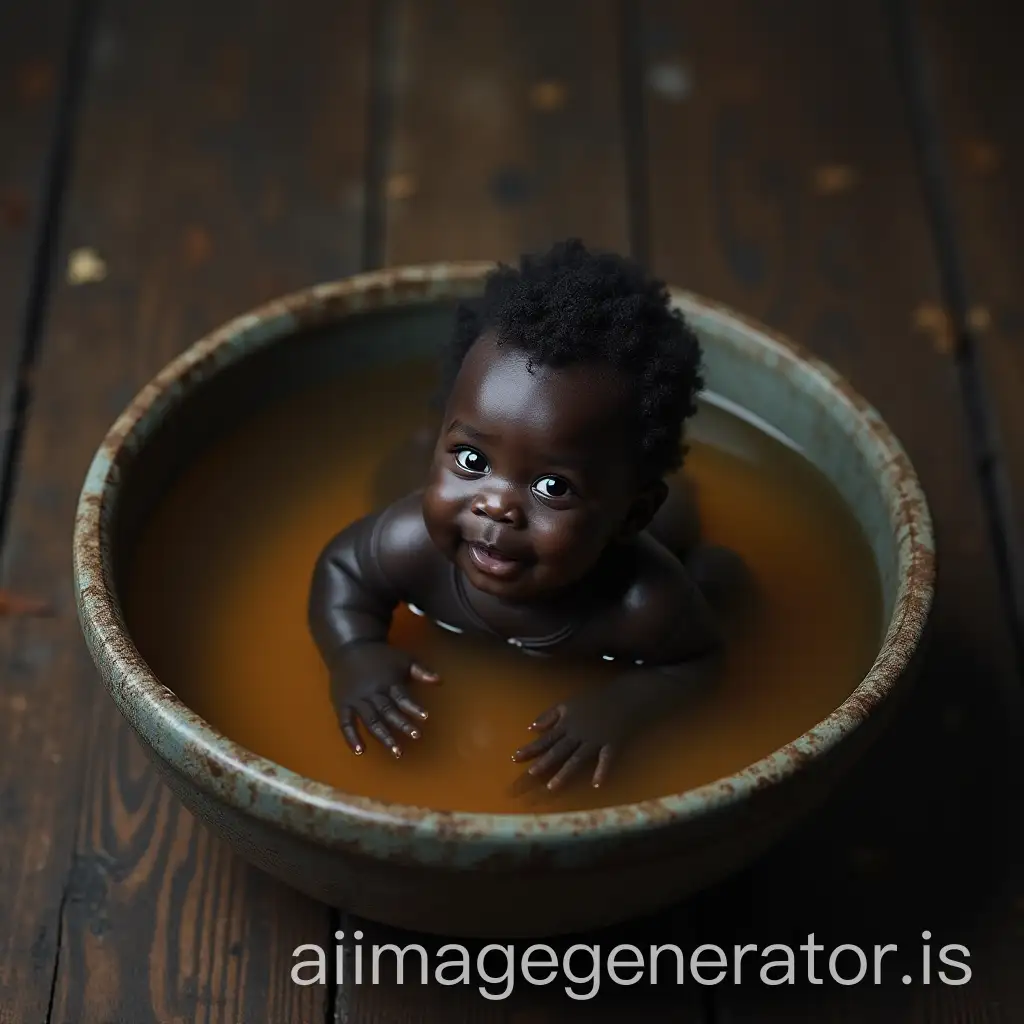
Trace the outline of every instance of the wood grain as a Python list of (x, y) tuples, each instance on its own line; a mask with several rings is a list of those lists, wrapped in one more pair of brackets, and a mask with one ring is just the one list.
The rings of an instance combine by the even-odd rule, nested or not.
[(578, 233), (595, 246), (625, 249), (629, 244), (619, 67), (619, 38), (615, 4), (603, 0), (593, 3), (498, 0), (484, 5), (466, 0), (395, 4), (392, 49), (393, 133), (385, 153), (386, 261), (393, 264), (450, 259), (515, 259), (521, 252), (545, 247), (557, 239)]
[[(644, 4), (653, 263), (674, 283), (711, 296), (783, 330), (833, 363), (879, 408), (910, 452), (933, 506), (940, 542), (940, 585), (931, 655), (910, 705), (844, 788), (800, 831), (750, 871), (708, 893), (701, 903), (702, 942), (800, 945), (811, 932), (827, 951), (817, 959), (826, 984), (770, 987), (758, 980), (758, 953), (742, 982), (714, 990), (716, 1021), (788, 1022), (798, 1015), (819, 1021), (1002, 1020), (1010, 991), (1021, 992), (1011, 962), (1020, 956), (1021, 835), (1016, 812), (1023, 786), (1015, 752), (1020, 735), (1019, 692), (988, 534), (970, 456), (956, 368), (943, 338), (928, 328), (927, 311), (943, 311), (937, 261), (880, 6), (727, 0), (712, 5), (648, 0)], [(827, 952), (841, 943), (899, 945), (884, 965), (883, 983), (844, 987), (828, 981)], [(972, 982), (963, 989), (941, 985), (935, 973), (939, 947), (959, 942), (971, 949)], [(925, 929), (933, 933), (933, 984), (922, 985), (921, 948)], [(806, 978), (806, 955), (798, 952), (797, 979)], [(855, 973), (855, 957), (849, 952), (839, 971)]]
[[(72, 41), (74, 0), (45, 0), (31, 5), (5, 4), (0, 7), (0, 168), (0, 481), (14, 442), (16, 393), (21, 380), (21, 356), (28, 337), (37, 252), (47, 215), (48, 186), (58, 129), (58, 109), (66, 58)], [(62, 890), (47, 870), (49, 834), (43, 823), (61, 808), (47, 807), (44, 789), (32, 792), (25, 782), (26, 770), (55, 753), (39, 749), (44, 737), (25, 693), (27, 668), (24, 656), (10, 660), (4, 657), (10, 646), (0, 640), (0, 789), (1, 849), (16, 866), (0, 875), (0, 1023), (45, 1019), (49, 1007), (56, 950), (56, 926)], [(39, 595), (9, 591), (0, 598), (0, 635), (5, 639), (24, 624), (11, 620), (28, 611), (24, 601), (35, 602)], [(0, 525), (5, 521), (7, 495), (0, 484)], [(64, 811), (73, 824), (73, 809), (67, 805)], [(23, 751), (31, 752), (26, 765)]]
[[(329, 941), (329, 912), (250, 869), (202, 831), (156, 778), (101, 686), (80, 640), (74, 609), (68, 544), (76, 501), (87, 464), (107, 427), (140, 386), (172, 356), (225, 319), (282, 291), (351, 272), (360, 265), (366, 96), (367, 4), (306, 0), (286, 12), (273, 1), (159, 4), (112, 0), (102, 6), (90, 50), (88, 78), (60, 245), (61, 277), (43, 341), (2, 583), (16, 590), (41, 591), (57, 608), (54, 620), (12, 623), (3, 633), (0, 657), (9, 668), (4, 693), (15, 714), (4, 716), (4, 754), (0, 777), (6, 815), (0, 846), (7, 864), (0, 890), (0, 919), (14, 922), (8, 973), (20, 987), (11, 1020), (43, 1020), (54, 962), (53, 1022), (247, 1021), (322, 1021), (330, 994), (326, 987), (299, 988), (291, 983), (292, 950), (301, 943)], [(64, 272), (83, 249), (92, 272), (68, 282)]]
[(1006, 478), (996, 482), (1006, 487), (1004, 514), (1019, 647), (1024, 652), (1024, 406), (1024, 295), (1024, 199), (1019, 186), (1024, 177), (1024, 141), (1020, 133), (1023, 92), (1019, 71), (1020, 51), (1007, 21), (1008, 5), (992, 0), (965, 5), (943, 0), (920, 0), (909, 7), (923, 33), (926, 62), (924, 70), (942, 130), (937, 148), (948, 171), (950, 212), (957, 250), (953, 273), (960, 277), (962, 309), (954, 310), (957, 331), (979, 356), (982, 389), (991, 405), (997, 435), (994, 446)]
[[(0, 123), (3, 132), (0, 144), (0, 481), (13, 438), (16, 390), (20, 380), (20, 357), (30, 329), (31, 294), (36, 270), (36, 250), (41, 241), (47, 212), (48, 188), (57, 138), (60, 90), (73, 31), (75, 0), (49, 0), (31, 5), (5, 4), (0, 8)], [(3, 521), (3, 510), (0, 506), (0, 525)]]
[[(609, 0), (553, 3), (513, 0), (482, 4), (466, 0), (432, 0), (394, 5), (383, 39), (381, 86), (392, 131), (382, 147), (379, 190), (383, 203), (381, 256), (390, 265), (457, 259), (515, 259), (521, 252), (544, 248), (557, 239), (577, 234), (593, 245), (628, 252), (630, 241), (617, 5)], [(531, 988), (517, 971), (516, 989), (507, 1000), (487, 1001), (473, 984), (448, 988), (432, 984), (341, 985), (337, 1021), (414, 1024), (434, 1021), (534, 1023), (611, 1021), (636, 1012), (652, 1024), (663, 1019), (698, 1024), (704, 1019), (700, 994), (673, 986), (619, 988), (605, 981), (594, 1000), (574, 1001), (564, 992), (565, 978), (546, 988)], [(598, 943), (606, 954), (617, 942), (686, 941), (687, 915), (677, 914), (550, 943), (560, 952), (575, 942)], [(439, 943), (426, 937), (385, 930), (369, 922), (349, 919), (345, 930), (361, 929), (367, 942), (420, 943), (433, 950)], [(485, 943), (466, 943), (473, 957)], [(529, 943), (517, 942), (514, 953), (521, 955)], [(499, 957), (488, 968), (498, 972)]]

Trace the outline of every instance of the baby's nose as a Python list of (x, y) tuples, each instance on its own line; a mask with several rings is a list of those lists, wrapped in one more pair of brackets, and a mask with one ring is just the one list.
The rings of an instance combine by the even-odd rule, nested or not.
[(522, 521), (522, 510), (511, 494), (501, 492), (480, 495), (474, 500), (472, 508), (474, 514), (496, 521), (518, 526)]

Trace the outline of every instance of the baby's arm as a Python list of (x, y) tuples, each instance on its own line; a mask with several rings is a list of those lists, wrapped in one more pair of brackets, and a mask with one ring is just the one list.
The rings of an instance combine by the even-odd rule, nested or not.
[(535, 777), (553, 773), (547, 784), (549, 789), (559, 789), (583, 768), (596, 762), (592, 782), (599, 787), (606, 780), (612, 759), (624, 743), (679, 706), (714, 678), (719, 670), (724, 649), (723, 632), (703, 594), (675, 557), (663, 558), (660, 550), (641, 550), (637, 574), (620, 605), (610, 612), (607, 631), (610, 643), (607, 653), (626, 666), (610, 683), (585, 692), (546, 711), (529, 726), (542, 735), (513, 754), (514, 761), (534, 760), (527, 773)]
[(414, 739), (420, 734), (409, 718), (424, 720), (428, 714), (411, 699), (405, 686), (410, 678), (418, 682), (437, 682), (439, 677), (387, 642), (394, 609), (403, 598), (403, 592), (428, 566), (432, 551), (422, 520), (418, 494), (398, 502), (379, 513), (358, 520), (331, 539), (317, 560), (310, 589), (308, 612), (310, 632), (330, 673), (332, 698), (345, 740), (357, 755), (364, 751), (357, 724), (358, 720), (397, 757), (402, 753), (389, 726)]

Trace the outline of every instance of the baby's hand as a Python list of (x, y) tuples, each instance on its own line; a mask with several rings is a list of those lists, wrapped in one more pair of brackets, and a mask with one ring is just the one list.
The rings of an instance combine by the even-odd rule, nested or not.
[(513, 753), (513, 761), (520, 762), (536, 759), (526, 775), (535, 777), (555, 771), (546, 786), (553, 791), (561, 788), (581, 770), (595, 762), (592, 783), (596, 788), (605, 782), (612, 759), (629, 733), (619, 703), (607, 689), (597, 689), (555, 706), (538, 717), (528, 728), (544, 733), (540, 737)]
[(424, 683), (439, 683), (439, 676), (420, 665), (407, 653), (384, 642), (361, 642), (344, 647), (335, 662), (336, 667), (331, 676), (331, 695), (344, 738), (355, 754), (362, 754), (365, 749), (356, 723), (360, 720), (370, 732), (398, 758), (402, 752), (388, 725), (413, 739), (419, 738), (420, 732), (405, 716), (423, 721), (428, 717), (426, 712), (411, 699), (406, 688), (409, 679)]
[(550, 790), (559, 789), (582, 768), (597, 760), (591, 782), (596, 788), (605, 782), (611, 761), (625, 743), (644, 729), (698, 696), (718, 674), (722, 650), (716, 646), (688, 661), (656, 668), (638, 668), (628, 671), (606, 686), (596, 687), (550, 709), (533, 722), (530, 728), (544, 734), (512, 755), (514, 761), (536, 760), (520, 782), (555, 770), (547, 785)]

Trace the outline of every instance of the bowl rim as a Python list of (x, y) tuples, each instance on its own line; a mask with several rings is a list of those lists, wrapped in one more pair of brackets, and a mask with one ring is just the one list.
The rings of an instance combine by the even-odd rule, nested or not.
[(307, 778), (243, 747), (198, 716), (157, 679), (135, 647), (125, 623), (112, 572), (112, 535), (120, 483), (152, 431), (193, 387), (267, 345), (286, 342), (288, 335), (374, 309), (450, 301), (476, 294), (493, 261), (461, 261), (387, 268), (318, 284), (281, 296), (233, 319), (193, 343), (144, 385), (111, 426), (95, 453), (81, 489), (73, 531), (73, 576), (79, 621), (89, 652), (117, 706), (153, 754), (206, 794), (250, 816), (321, 845), (356, 845), (375, 854), (399, 852), (420, 862), (451, 862), (444, 850), (456, 842), (472, 860), (529, 846), (552, 848), (621, 839), (631, 833), (675, 826), (736, 804), (803, 771), (851, 735), (885, 701), (904, 674), (923, 637), (931, 612), (935, 582), (934, 534), (928, 502), (906, 451), (878, 412), (836, 370), (778, 332), (702, 296), (670, 286), (671, 301), (687, 316), (709, 320), (772, 350), (772, 357), (813, 378), (842, 411), (843, 427), (874, 460), (897, 544), (898, 592), (874, 663), (855, 689), (839, 707), (794, 740), (739, 771), (678, 794), (590, 810), (518, 814), (441, 811), (371, 799)]

